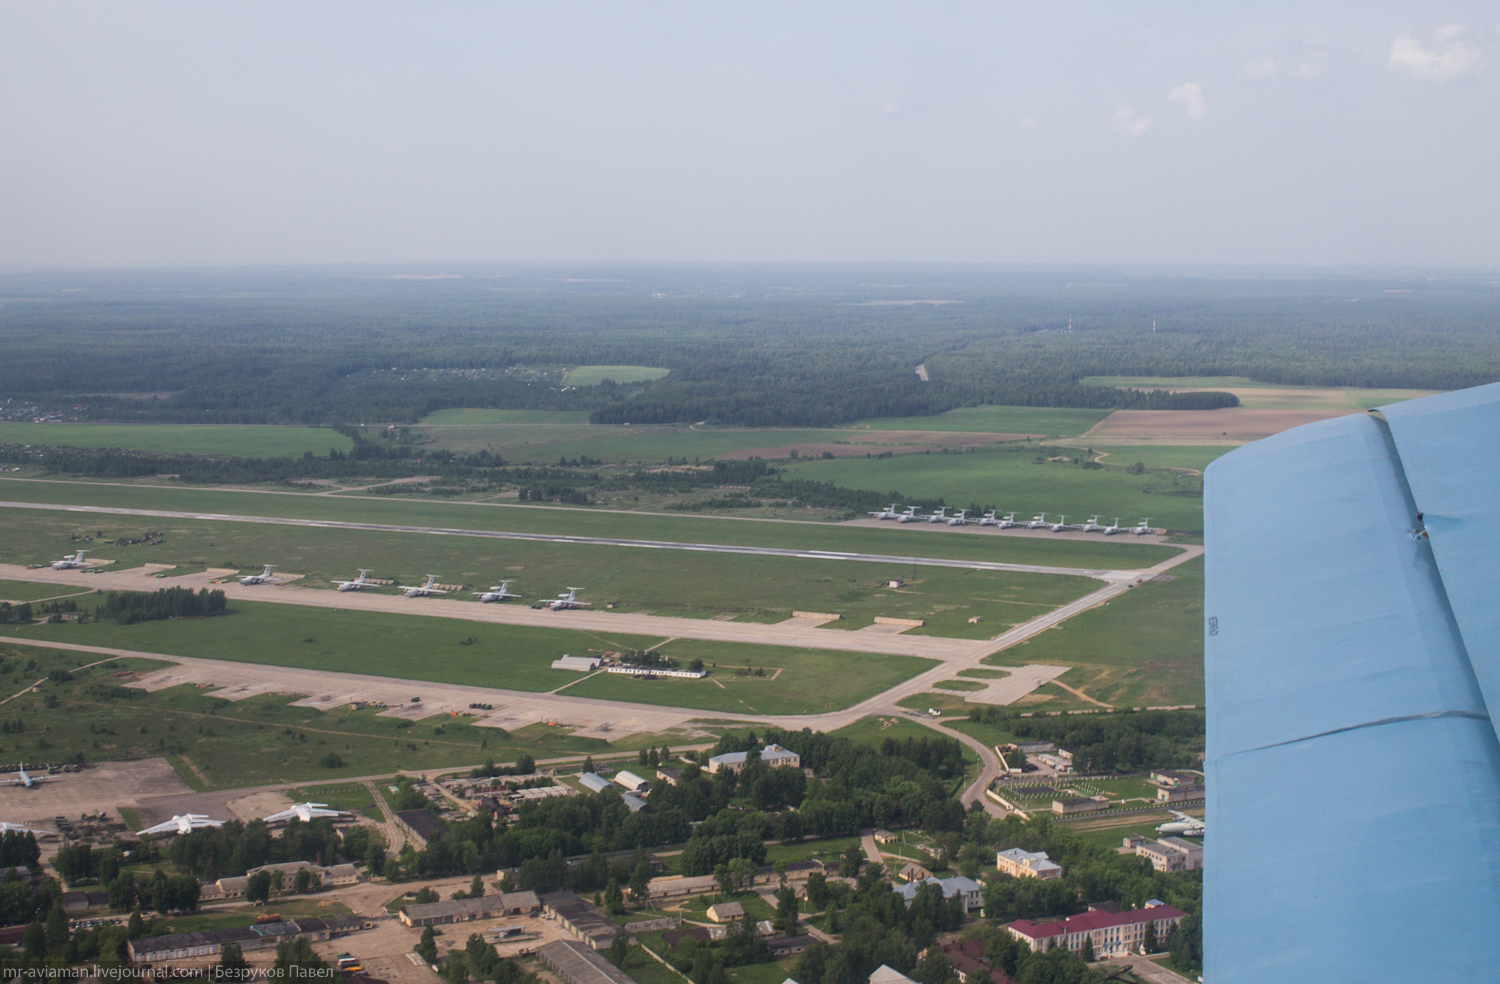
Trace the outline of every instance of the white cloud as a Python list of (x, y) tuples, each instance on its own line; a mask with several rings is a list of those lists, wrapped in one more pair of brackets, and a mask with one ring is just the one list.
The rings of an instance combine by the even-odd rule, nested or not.
[(1208, 112), (1207, 102), (1204, 96), (1201, 84), (1196, 82), (1188, 82), (1175, 87), (1170, 92), (1168, 98), (1170, 102), (1175, 103), (1179, 102), (1184, 103), (1186, 112), (1190, 119), (1196, 122), (1205, 118)]
[(1121, 103), (1115, 111), (1111, 121), (1113, 129), (1117, 132), (1135, 138), (1142, 137), (1154, 121), (1148, 117), (1137, 117), (1131, 108)]
[(898, 113), (900, 109), (899, 104), (895, 102), (886, 102), (882, 104), (880, 111), (885, 115), (890, 115)]
[(1020, 123), (1021, 127), (1024, 129), (1033, 129), (1041, 127), (1041, 122), (1038, 118), (1028, 116), (1023, 118)]
[(1241, 68), (1241, 76), (1247, 78), (1271, 78), (1277, 76), (1282, 68), (1282, 64), (1270, 56), (1263, 59), (1247, 61)]
[(1446, 25), (1433, 33), (1433, 48), (1425, 47), (1420, 39), (1410, 34), (1399, 35), (1393, 43), (1386, 67), (1388, 71), (1398, 71), (1420, 81), (1448, 82), (1476, 72), (1482, 67), (1482, 59), (1478, 49), (1463, 38), (1467, 32), (1459, 25)]

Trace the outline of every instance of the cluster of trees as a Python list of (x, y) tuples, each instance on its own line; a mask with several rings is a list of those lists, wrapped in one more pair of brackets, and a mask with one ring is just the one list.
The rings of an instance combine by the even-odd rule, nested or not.
[[(755, 932), (749, 920), (739, 920), (731, 924), (722, 940), (701, 941), (688, 937), (683, 938), (667, 957), (671, 965), (695, 984), (730, 984), (726, 968), (771, 962), (773, 957), (764, 939)], [(618, 964), (624, 962), (611, 953), (611, 959)]]
[(30, 623), (34, 617), (32, 606), (28, 603), (13, 605), (9, 602), (0, 602), (0, 623)]
[[(487, 943), (477, 934), (471, 934), (462, 950), (456, 949), (449, 951), (443, 967), (444, 978), (450, 984), (468, 984), (471, 978), (501, 984), (536, 984), (538, 977), (524, 969), (513, 959), (500, 957), (495, 947)], [(430, 964), (437, 965), (438, 957), (435, 934), (431, 927), (426, 927), (416, 949)]]
[(492, 757), (488, 759), (484, 765), (471, 770), (469, 774), (469, 778), (491, 778), (503, 776), (532, 775), (536, 772), (534, 759), (529, 753), (523, 753), (512, 766), (498, 766)]
[(1074, 770), (1084, 774), (1164, 768), (1189, 768), (1198, 764), (1198, 755), (1205, 749), (1206, 721), (1203, 710), (1159, 711), (1027, 718), (1001, 707), (988, 707), (972, 712), (969, 720), (999, 726), (1020, 740), (1050, 740), (1074, 750)]
[[(17, 867), (30, 868), (38, 863), (40, 856), (40, 848), (31, 832), (22, 833), (8, 829), (0, 839), (0, 868), (9, 869)], [(8, 730), (9, 722), (5, 722)]]
[(164, 918), (145, 920), (139, 910), (132, 913), (127, 925), (106, 925), (72, 931), (61, 900), (61, 888), (55, 879), (47, 878), (34, 889), (9, 880), (0, 890), (0, 897), (6, 897), (18, 886), (30, 896), (26, 911), (18, 916), (10, 910), (2, 914), (6, 923), (27, 923), (20, 948), (0, 947), (0, 976), (17, 979), (59, 976), (56, 969), (71, 964), (92, 963), (108, 969), (118, 968), (128, 962), (127, 940), (166, 933), (168, 924)]
[(102, 604), (95, 606), (94, 615), (96, 620), (112, 618), (124, 626), (144, 621), (191, 617), (202, 617), (223, 614), (227, 611), (227, 600), (223, 590), (203, 588), (196, 592), (184, 587), (172, 587), (152, 592), (116, 591), (105, 594)]
[(364, 827), (351, 827), (342, 838), (329, 819), (323, 818), (305, 823), (295, 817), (288, 821), (280, 837), (273, 837), (265, 822), (232, 820), (216, 828), (205, 828), (174, 837), (166, 852), (177, 869), (206, 880), (243, 875), (248, 869), (276, 863), (298, 861), (331, 864), (341, 856), (350, 861), (372, 863), (378, 871), (384, 864), (384, 846), (378, 835), (373, 835)]

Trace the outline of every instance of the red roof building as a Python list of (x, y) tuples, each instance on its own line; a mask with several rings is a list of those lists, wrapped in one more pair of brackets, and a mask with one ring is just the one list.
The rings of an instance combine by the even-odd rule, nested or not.
[(1091, 940), (1094, 954), (1099, 958), (1139, 951), (1145, 938), (1147, 924), (1154, 924), (1158, 948), (1164, 948), (1168, 934), (1187, 915), (1180, 910), (1151, 899), (1143, 908), (1112, 912), (1097, 908), (1059, 922), (1035, 923), (1028, 920), (1018, 920), (1009, 926), (1010, 933), (1036, 951), (1045, 951), (1061, 944), (1076, 953), (1082, 953), (1085, 939)]
[[(975, 971), (982, 970), (987, 973), (992, 984), (1019, 984), (1016, 980), (1004, 971), (991, 966), (985, 958), (986, 943), (981, 938), (961, 942), (956, 940), (936, 945), (937, 950), (947, 957), (952, 965), (960, 984), (968, 984), (969, 978)], [(923, 951), (922, 956), (926, 956), (929, 951)]]

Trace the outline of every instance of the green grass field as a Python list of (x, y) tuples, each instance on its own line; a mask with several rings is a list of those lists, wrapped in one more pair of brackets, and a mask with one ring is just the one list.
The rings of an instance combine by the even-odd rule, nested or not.
[(38, 600), (70, 595), (75, 596), (87, 593), (88, 589), (49, 583), (0, 580), (0, 600), (16, 603), (21, 602), (34, 602)]
[(1227, 446), (1192, 446), (1137, 445), (1133, 446), (1094, 446), (1093, 450), (1108, 468), (1126, 468), (1137, 462), (1142, 464), (1148, 469), (1189, 469), (1201, 472), (1214, 460), (1235, 449)]
[[(445, 426), (433, 420), (434, 426), (424, 426), (416, 430), (426, 436), (429, 446), (470, 453), (485, 447), (512, 462), (554, 463), (559, 457), (577, 458), (586, 456), (612, 464), (627, 463), (660, 464), (668, 458), (707, 459), (733, 453), (810, 442), (835, 442), (855, 436), (846, 431), (807, 429), (771, 429), (691, 428), (685, 425), (592, 425), (582, 422), (575, 424), (467, 424), (461, 427)], [(853, 445), (848, 453), (863, 452), (863, 446)]]
[[(935, 665), (936, 661), (922, 658), (676, 639), (658, 650), (682, 662), (695, 658), (703, 659), (711, 674), (702, 680), (678, 679), (641, 680), (618, 674), (595, 673), (562, 691), (567, 695), (666, 706), (695, 708), (707, 711), (775, 715), (808, 714), (841, 709), (863, 701)], [(735, 676), (737, 668), (762, 668), (766, 676)]]
[(1435, 392), (1426, 390), (1299, 386), (1266, 383), (1242, 377), (1086, 377), (1082, 382), (1087, 385), (1139, 388), (1157, 388), (1177, 390), (1213, 390), (1237, 393), (1243, 407), (1255, 409), (1367, 409), (1429, 395)]
[(668, 376), (670, 369), (656, 367), (617, 365), (588, 365), (575, 367), (565, 372), (564, 381), (567, 385), (583, 387), (596, 385), (607, 379), (619, 384), (651, 381)]
[[(900, 717), (867, 717), (833, 732), (834, 736), (846, 738), (858, 744), (878, 745), (888, 737), (901, 742), (908, 738), (932, 738), (938, 733), (922, 724)], [(966, 759), (974, 755), (966, 746), (964, 752)]]
[[(165, 665), (151, 660), (121, 659), (82, 671), (76, 667), (96, 661), (96, 655), (0, 644), (4, 676), (22, 678), (27, 684), (57, 668), (69, 669), (76, 679), (62, 684), (44, 682), (39, 693), (25, 693), (6, 704), (5, 718), (25, 721), (25, 733), (0, 737), (0, 757), (40, 761), (61, 760), (81, 751), (89, 761), (165, 755), (188, 783), (198, 789), (233, 788), (273, 782), (334, 783), (331, 792), (305, 787), (291, 795), (361, 808), (369, 801), (340, 777), (473, 766), (490, 757), (508, 763), (524, 753), (539, 758), (630, 751), (646, 745), (681, 744), (682, 734), (637, 734), (614, 742), (570, 736), (566, 730), (537, 725), (508, 735), (499, 729), (478, 727), (467, 719), (440, 715), (408, 725), (372, 710), (323, 712), (293, 705), (296, 695), (266, 694), (231, 703), (190, 685), (150, 693), (122, 686), (121, 673), (147, 672)], [(320, 764), (332, 752), (344, 760), (342, 768)], [(49, 698), (57, 699), (58, 707), (47, 708)]]
[(852, 427), (865, 429), (903, 431), (942, 431), (1037, 434), (1059, 436), (1079, 435), (1109, 415), (1110, 411), (1100, 410), (983, 405), (975, 407), (957, 409), (930, 416), (886, 418), (870, 418), (856, 422)]
[[(513, 410), (482, 408), (450, 408), (427, 415), (419, 422), (423, 425), (467, 425), (496, 424), (520, 426), (553, 425), (587, 425), (588, 411)], [(377, 431), (384, 428), (372, 427), (367, 431)]]
[(576, 674), (550, 668), (550, 662), (565, 653), (582, 654), (595, 650), (649, 647), (661, 639), (628, 635), (602, 636), (565, 629), (538, 629), (436, 618), (334, 610), (262, 603), (235, 602), (226, 616), (203, 619), (154, 621), (124, 627), (113, 622), (6, 627), (3, 638), (19, 642), (25, 638), (257, 664), (375, 675), (395, 678), (538, 692), (552, 690), (576, 679)]
[(874, 489), (894, 488), (914, 496), (939, 496), (956, 508), (988, 504), (998, 507), (1002, 514), (1013, 511), (1023, 520), (1044, 512), (1054, 520), (1063, 513), (1073, 522), (1082, 522), (1097, 514), (1105, 525), (1118, 516), (1122, 525), (1134, 525), (1143, 517), (1150, 517), (1153, 526), (1184, 530), (1202, 530), (1201, 484), (1195, 479), (1182, 480), (1161, 472), (1130, 476), (1123, 467), (1144, 458), (1144, 452), (1124, 451), (1115, 458), (1121, 466), (1088, 470), (1068, 462), (1036, 463), (1036, 457), (1068, 453), (1062, 448), (1034, 448), (957, 454), (903, 455), (881, 460), (856, 458), (805, 461), (793, 466), (792, 476), (850, 487)]
[(353, 445), (349, 438), (329, 428), (264, 425), (153, 425), (0, 422), (0, 442), (24, 443), (89, 448), (116, 448), (145, 451), (229, 455), (252, 458), (300, 457), (306, 450), (325, 457), (332, 447), (347, 452)]
[[(1059, 680), (1115, 707), (1204, 705), (1203, 634), (1203, 561), (1199, 558), (1172, 569), (1172, 582), (1151, 581), (985, 660), (999, 666), (1037, 663), (1072, 666)], [(1049, 710), (1065, 706), (1087, 707), (1092, 706), (1050, 685), (1027, 698), (1021, 706)]]
[[(1176, 549), (1121, 540), (1069, 541), (1014, 537), (983, 537), (964, 534), (926, 535), (889, 523), (877, 528), (818, 523), (792, 523), (684, 516), (603, 512), (584, 508), (556, 508), (318, 496), (235, 490), (227, 491), (166, 486), (123, 485), (0, 479), (0, 500), (377, 523), (442, 528), (459, 528), (887, 554), (1093, 568), (1133, 569), (1149, 566), (1176, 554)], [(22, 551), (6, 541), (44, 523), (45, 512), (7, 510), (0, 517), (0, 552), (19, 563)], [(120, 530), (121, 520), (70, 514), (70, 530), (94, 533), (104, 522)], [(473, 552), (482, 557), (503, 557), (517, 547), (514, 541), (474, 541)], [(73, 548), (50, 539), (28, 563), (50, 562)], [(166, 520), (145, 519), (128, 524), (136, 534)]]

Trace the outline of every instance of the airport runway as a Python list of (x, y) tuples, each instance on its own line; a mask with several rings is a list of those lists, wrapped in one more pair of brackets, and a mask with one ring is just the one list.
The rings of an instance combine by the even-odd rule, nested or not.
[(381, 532), (393, 532), (607, 546), (827, 560), (835, 560), (1012, 572), (1079, 576), (1111, 581), (1129, 581), (1141, 573), (1137, 570), (1106, 570), (908, 556), (741, 546), (686, 542), (641, 540), (453, 528), (448, 528), (227, 514), (0, 501), (0, 508), (120, 515), (148, 518), (205, 520)]

